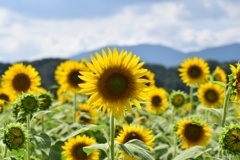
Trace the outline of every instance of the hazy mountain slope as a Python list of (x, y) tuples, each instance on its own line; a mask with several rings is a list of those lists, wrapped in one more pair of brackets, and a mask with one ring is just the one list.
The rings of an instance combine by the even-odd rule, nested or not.
[[(138, 55), (141, 57), (141, 61), (143, 61), (147, 63), (157, 64), (161, 64), (167, 67), (179, 65), (183, 60), (189, 57), (195, 57), (193, 56), (201, 57), (206, 60), (215, 60), (220, 62), (227, 61), (236, 61), (240, 60), (240, 44), (234, 44), (216, 47), (210, 48), (205, 49), (200, 51), (185, 53), (183, 53), (174, 49), (160, 45), (141, 44), (143, 45), (127, 46), (117, 46), (115, 47), (119, 50), (124, 49), (130, 51), (134, 54)], [(85, 58), (89, 60), (90, 58), (90, 54), (95, 54), (93, 53), (97, 52), (101, 53), (101, 49), (95, 49), (97, 50), (92, 50), (92, 51), (79, 53), (69, 58), (72, 59), (78, 59)], [(108, 47), (113, 48), (113, 45)]]

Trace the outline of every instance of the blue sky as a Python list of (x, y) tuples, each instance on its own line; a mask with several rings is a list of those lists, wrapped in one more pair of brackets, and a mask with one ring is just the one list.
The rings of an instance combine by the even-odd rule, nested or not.
[(181, 51), (194, 51), (210, 47), (234, 43), (240, 43), (240, 0), (145, 0), (60, 0), (0, 0), (0, 61), (5, 62), (13, 62), (25, 60), (33, 60), (42, 58), (53, 57), (65, 58), (80, 52), (94, 49), (108, 45), (133, 45), (145, 43), (152, 44), (159, 44), (174, 48)]

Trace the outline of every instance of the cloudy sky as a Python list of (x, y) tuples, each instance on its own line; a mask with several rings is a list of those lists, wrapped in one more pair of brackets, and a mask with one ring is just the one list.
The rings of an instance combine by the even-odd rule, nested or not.
[(210, 47), (240, 42), (240, 0), (133, 0), (0, 0), (0, 62), (14, 62), (24, 60), (32, 60), (50, 57), (68, 57), (77, 53), (94, 49), (108, 45), (132, 45), (145, 43), (152, 44), (161, 44), (184, 52), (198, 50)]

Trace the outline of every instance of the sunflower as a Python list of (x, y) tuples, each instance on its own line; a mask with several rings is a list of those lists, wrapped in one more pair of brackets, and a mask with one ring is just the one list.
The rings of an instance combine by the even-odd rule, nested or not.
[(42, 92), (38, 94), (38, 97), (40, 101), (40, 107), (39, 105), (40, 110), (45, 110), (49, 109), (52, 104), (53, 100), (53, 96), (50, 92), (44, 91), (46, 92)]
[(62, 146), (63, 150), (62, 154), (66, 156), (66, 160), (98, 160), (99, 158), (99, 151), (96, 150), (92, 152), (92, 153), (88, 155), (83, 151), (83, 147), (90, 146), (94, 144), (95, 142), (96, 141), (92, 138), (85, 135), (82, 136), (78, 135), (78, 136), (68, 139), (68, 141), (64, 143), (64, 146)]
[(144, 78), (150, 81), (149, 82), (145, 84), (149, 87), (155, 86), (155, 78), (154, 80), (155, 74), (154, 73), (149, 70), (145, 73), (145, 75), (140, 78)]
[(79, 122), (83, 121), (88, 124), (96, 124), (98, 119), (97, 112), (95, 108), (93, 108), (89, 105), (85, 103), (81, 103), (79, 104), (80, 110), (81, 111), (77, 111), (76, 114), (76, 120)]
[(4, 74), (2, 77), (2, 87), (6, 89), (6, 93), (7, 92), (11, 94), (14, 95), (14, 101), (20, 93), (26, 92), (25, 93), (29, 91), (34, 92), (37, 90), (41, 83), (41, 79), (38, 72), (36, 71), (37, 70), (30, 65), (28, 65), (26, 66), (21, 63), (17, 63), (9, 67), (9, 68)]
[(113, 51), (108, 47), (108, 56), (105, 51), (106, 50), (102, 50), (102, 58), (97, 52), (96, 55), (97, 59), (91, 55), (91, 59), (92, 63), (88, 62), (87, 65), (93, 72), (81, 72), (82, 76), (79, 77), (86, 82), (79, 85), (81, 88), (80, 93), (91, 95), (88, 101), (89, 104), (103, 108), (103, 112), (110, 108), (115, 118), (117, 118), (125, 112), (125, 106), (128, 111), (132, 112), (130, 100), (134, 103), (136, 107), (141, 108), (140, 104), (138, 100), (145, 100), (146, 96), (145, 92), (149, 89), (145, 84), (148, 80), (141, 78), (145, 74), (147, 70), (141, 68), (144, 64), (143, 62), (139, 63), (140, 57), (135, 55), (133, 57), (131, 51), (128, 55), (126, 51), (122, 50), (119, 55), (116, 48), (113, 49)]
[(209, 142), (211, 135), (210, 133), (211, 129), (207, 124), (204, 124), (198, 120), (190, 119), (192, 120), (183, 119), (183, 120), (177, 123), (177, 129), (176, 134), (179, 135), (180, 138), (182, 142), (182, 148), (186, 148), (187, 149), (197, 145), (201, 146), (205, 148), (206, 146)]
[(183, 82), (187, 85), (198, 85), (204, 82), (208, 79), (210, 75), (210, 71), (209, 68), (208, 63), (207, 63), (201, 58), (193, 57), (195, 58), (190, 58), (186, 59), (183, 63), (180, 64), (180, 68), (178, 69), (180, 73), (180, 76)]
[[(151, 130), (149, 129), (144, 129), (142, 126), (138, 125), (134, 125), (130, 124), (132, 125), (123, 125), (123, 129), (119, 134), (116, 139), (117, 140), (119, 144), (124, 144), (133, 139), (137, 139), (141, 141), (151, 150), (153, 150), (152, 146), (153, 144), (154, 138)], [(121, 151), (120, 154), (120, 158), (123, 157), (124, 157), (125, 160), (135, 160), (137, 159)]]
[(166, 90), (162, 88), (153, 87), (152, 86), (148, 92), (148, 99), (146, 101), (151, 103), (147, 103), (146, 105), (147, 109), (155, 114), (161, 113), (167, 109), (168, 107), (168, 94)]
[(9, 103), (13, 102), (15, 97), (14, 96), (14, 95), (8, 93), (7, 91), (3, 90), (3, 88), (0, 88), (0, 100), (3, 100), (4, 102), (4, 107), (8, 107), (9, 105)]
[(228, 86), (229, 85), (231, 90), (233, 93), (233, 98), (231, 99), (238, 101), (240, 98), (240, 63), (238, 63), (237, 66), (238, 67), (236, 67), (232, 65), (230, 65), (230, 70), (231, 68), (232, 73), (233, 74), (229, 75), (229, 82)]
[(71, 102), (72, 101), (73, 93), (65, 92), (61, 86), (60, 86), (57, 91), (57, 97), (58, 101), (63, 102)]
[(234, 124), (236, 125), (230, 124), (232, 125), (228, 126), (225, 128), (224, 129), (220, 135), (219, 139), (219, 143), (222, 149), (228, 153), (232, 155), (240, 155), (240, 125), (238, 124)]
[(218, 66), (217, 66), (212, 75), (214, 81), (218, 81), (222, 82), (226, 84), (227, 82), (227, 76), (224, 70), (222, 69)]
[(25, 131), (25, 129), (21, 123), (11, 123), (7, 125), (4, 130), (3, 141), (3, 143), (5, 143), (9, 150), (15, 149), (16, 150), (21, 149), (19, 148), (24, 148), (24, 144), (25, 144), (27, 139), (27, 135)]
[(207, 107), (212, 108), (221, 108), (224, 100), (224, 88), (218, 84), (212, 83), (213, 82), (208, 82), (201, 85), (200, 86), (198, 90), (198, 98), (201, 104), (202, 104)]
[(63, 71), (59, 73), (62, 76), (57, 78), (59, 78), (59, 81), (58, 81), (61, 86), (63, 90), (63, 91), (73, 93), (77, 92), (77, 91), (81, 88), (77, 85), (83, 83), (83, 80), (80, 78), (78, 77), (81, 75), (79, 71), (88, 71), (87, 67), (84, 64), (77, 61), (71, 60), (68, 61), (64, 63), (66, 65), (63, 65), (64, 69)]
[(56, 68), (54, 74), (55, 79), (58, 84), (60, 84), (61, 78), (62, 80), (62, 75), (66, 67), (67, 65), (68, 67), (68, 63), (71, 61), (63, 61), (65, 62), (61, 62)]
[(184, 106), (185, 104), (186, 106), (187, 100), (187, 94), (182, 91), (179, 90), (175, 91), (176, 90), (172, 91), (172, 92), (169, 97), (169, 101), (171, 105), (175, 108), (180, 108)]

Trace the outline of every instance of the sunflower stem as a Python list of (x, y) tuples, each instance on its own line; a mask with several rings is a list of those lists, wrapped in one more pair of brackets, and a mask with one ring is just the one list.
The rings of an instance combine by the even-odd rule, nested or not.
[(190, 87), (190, 91), (189, 96), (190, 106), (190, 110), (189, 114), (191, 115), (193, 111), (193, 88), (194, 88), (191, 84)]
[(76, 116), (77, 108), (76, 107), (77, 101), (76, 94), (77, 96), (76, 91), (74, 91), (73, 100), (74, 113), (73, 118), (74, 118), (73, 122), (76, 122)]
[(41, 125), (42, 129), (42, 133), (44, 133), (44, 115), (42, 115), (42, 121)]
[(27, 123), (27, 130), (28, 134), (27, 149), (27, 160), (30, 160), (30, 158), (31, 152), (30, 154), (31, 150), (31, 148), (30, 144), (31, 146), (30, 141), (31, 132), (30, 119), (30, 115), (29, 113), (26, 117)]
[(228, 110), (228, 104), (230, 96), (230, 93), (228, 89), (226, 90), (228, 91), (226, 91), (224, 100), (223, 109), (222, 117), (221, 126), (224, 127), (227, 114)]
[(4, 148), (3, 156), (1, 157), (6, 158), (7, 154), (7, 145), (5, 145)]
[[(174, 126), (172, 131), (173, 143), (173, 156), (174, 158), (177, 154), (177, 147), (176, 142), (177, 138), (176, 140), (176, 134), (174, 132)], [(174, 118), (176, 113), (175, 110), (174, 106), (172, 106), (172, 124), (176, 123), (175, 122)]]
[(110, 148), (111, 156), (111, 160), (114, 160), (115, 159), (114, 150), (115, 149), (114, 145), (115, 133), (115, 121), (113, 113), (113, 111), (111, 111), (110, 120), (110, 143), (111, 141)]

